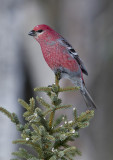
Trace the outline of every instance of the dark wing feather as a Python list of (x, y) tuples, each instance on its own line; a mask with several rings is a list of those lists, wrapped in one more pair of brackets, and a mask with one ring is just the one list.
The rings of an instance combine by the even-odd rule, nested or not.
[(74, 57), (77, 61), (80, 66), (80, 67), (82, 71), (85, 75), (88, 75), (88, 73), (82, 61), (79, 57), (78, 55)]
[(76, 58), (76, 60), (80, 66), (81, 69), (84, 74), (88, 75), (88, 73), (82, 61), (79, 57), (77, 53), (69, 43), (63, 38), (61, 40), (63, 44), (67, 47), (69, 53), (75, 60)]

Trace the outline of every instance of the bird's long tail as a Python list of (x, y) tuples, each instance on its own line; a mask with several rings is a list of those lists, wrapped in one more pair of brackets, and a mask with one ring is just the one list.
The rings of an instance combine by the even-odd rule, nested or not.
[(96, 106), (92, 98), (88, 92), (85, 86), (84, 86), (82, 90), (81, 89), (81, 94), (82, 94), (86, 103), (87, 107), (91, 107), (96, 108)]

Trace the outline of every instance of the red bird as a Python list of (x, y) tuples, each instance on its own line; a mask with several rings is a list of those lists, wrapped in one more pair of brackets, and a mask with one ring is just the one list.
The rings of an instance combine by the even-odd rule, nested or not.
[(43, 55), (45, 60), (49, 66), (53, 71), (55, 74), (60, 71), (61, 75), (61, 78), (66, 78), (71, 80), (75, 85), (76, 86), (80, 87), (80, 91), (83, 96), (87, 106), (90, 107), (96, 108), (96, 106), (90, 95), (86, 89), (85, 84), (83, 78), (83, 73), (87, 75), (88, 75), (88, 73), (82, 61), (79, 57), (77, 53), (69, 43), (59, 34), (51, 28), (49, 26), (42, 24), (43, 25), (38, 25), (34, 27), (34, 29), (29, 32), (29, 35), (34, 37), (39, 44), (40, 44)]

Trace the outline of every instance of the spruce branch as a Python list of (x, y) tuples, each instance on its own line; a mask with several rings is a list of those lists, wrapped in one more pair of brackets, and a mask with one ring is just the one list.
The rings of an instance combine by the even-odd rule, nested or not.
[(34, 88), (34, 91), (37, 92), (38, 91), (45, 92), (48, 93), (46, 92), (51, 92), (51, 88), (47, 87), (41, 87), (39, 88)]
[(23, 100), (22, 99), (18, 99), (18, 102), (27, 110), (29, 110), (30, 106)]
[(39, 103), (43, 106), (47, 108), (51, 108), (51, 105), (46, 102), (46, 101), (41, 98), (37, 96), (36, 98)]
[(19, 124), (19, 120), (16, 114), (14, 113), (10, 113), (9, 111), (2, 107), (0, 107), (0, 112), (4, 113), (12, 122), (18, 125)]
[[(29, 147), (36, 152), (36, 155), (30, 153), (25, 148), (24, 150), (24, 146), (17, 151), (12, 153), (14, 156), (19, 157), (11, 160), (18, 160), (22, 158), (26, 160), (73, 160), (74, 156), (79, 155), (81, 155), (81, 152), (75, 147), (77, 146), (73, 146), (68, 142), (75, 141), (75, 139), (79, 137), (79, 130), (88, 126), (91, 119), (94, 115), (94, 111), (92, 110), (88, 110), (78, 115), (77, 112), (76, 108), (73, 108), (73, 116), (72, 120), (68, 121), (68, 116), (64, 115), (60, 115), (56, 118), (55, 114), (57, 110), (61, 110), (65, 109), (70, 108), (73, 106), (69, 104), (63, 104), (61, 99), (59, 97), (59, 93), (69, 91), (74, 91), (80, 89), (77, 87), (71, 87), (61, 88), (59, 84), (60, 75), (59, 71), (55, 76), (55, 83), (47, 87), (43, 87), (35, 88), (34, 91), (39, 92), (43, 92), (47, 94), (51, 101), (51, 103), (49, 103), (45, 100), (37, 95), (36, 98), (31, 97), (29, 103), (28, 103), (21, 99), (18, 100), (20, 104), (24, 107), (26, 111), (24, 112), (23, 116), (26, 121), (24, 125), (19, 121), (17, 116), (15, 113), (11, 113), (2, 107), (0, 107), (0, 112), (4, 113), (13, 123), (15, 123), (17, 130), (20, 131), (21, 135), (21, 139), (18, 139), (12, 142), (15, 144), (18, 144), (25, 145)], [(41, 109), (40, 107), (36, 105), (36, 101), (41, 105)]]
[(42, 157), (42, 151), (40, 145), (38, 143), (34, 143), (30, 140), (28, 139), (30, 138), (25, 138), (27, 139), (20, 139), (13, 141), (13, 144), (23, 144), (29, 146), (36, 151), (37, 154), (39, 154), (39, 157)]
[(69, 87), (65, 88), (61, 88), (60, 87), (59, 92), (72, 91), (79, 90), (81, 88), (77, 87)]
[(55, 110), (53, 110), (50, 115), (49, 124), (50, 129), (52, 126), (53, 121), (55, 112)]
[(31, 159), (35, 158), (33, 155), (28, 153), (28, 151), (22, 148), (19, 148), (19, 151), (11, 153), (13, 154), (11, 155), (18, 156), (20, 158), (30, 159), (33, 158)]
[(0, 107), (0, 112), (4, 113), (12, 122), (12, 114), (4, 108), (2, 107)]

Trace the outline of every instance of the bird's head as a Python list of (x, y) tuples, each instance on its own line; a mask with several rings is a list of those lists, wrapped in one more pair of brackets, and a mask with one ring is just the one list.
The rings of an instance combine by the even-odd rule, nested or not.
[(56, 38), (58, 36), (58, 32), (57, 34), (53, 29), (48, 26), (44, 24), (40, 24), (42, 25), (38, 25), (33, 28), (33, 30), (32, 30), (27, 34), (31, 36), (32, 36), (39, 42), (43, 40), (47, 40)]

